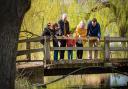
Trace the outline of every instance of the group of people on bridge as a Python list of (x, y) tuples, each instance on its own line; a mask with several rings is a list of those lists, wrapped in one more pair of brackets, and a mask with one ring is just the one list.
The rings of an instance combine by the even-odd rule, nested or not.
[[(74, 32), (70, 30), (69, 23), (69, 21), (67, 19), (67, 14), (63, 14), (61, 19), (57, 22), (59, 23), (48, 23), (46, 27), (45, 27), (43, 31), (42, 36), (48, 36), (53, 37), (53, 47), (76, 47), (74, 46), (79, 47), (84, 47), (87, 39), (88, 41), (89, 41), (89, 46), (92, 47), (97, 47), (98, 44), (100, 40), (101, 34), (100, 28), (100, 24), (98, 23), (96, 18), (93, 18), (88, 24), (86, 28), (85, 25), (84, 21), (81, 21), (76, 27)], [(59, 58), (60, 60), (64, 60), (64, 58), (65, 50), (54, 50), (54, 61), (56, 62), (58, 61), (58, 55), (60, 52), (60, 58)], [(83, 50), (77, 50), (77, 59), (82, 59), (83, 55)], [(73, 59), (73, 50), (68, 50), (68, 59), (71, 60)], [(95, 51), (94, 55), (94, 59), (97, 59), (98, 57), (98, 51)], [(89, 54), (89, 59), (92, 59), (92, 52), (90, 49)], [(61, 36), (65, 39), (57, 39), (57, 36)], [(95, 39), (88, 40), (91, 37), (95, 37), (97, 39)], [(44, 44), (44, 40), (41, 40), (41, 43)]]

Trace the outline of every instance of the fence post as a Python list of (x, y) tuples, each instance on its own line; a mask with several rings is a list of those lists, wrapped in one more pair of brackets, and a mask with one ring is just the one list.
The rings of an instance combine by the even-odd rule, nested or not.
[(50, 62), (50, 38), (46, 36), (44, 36), (45, 41), (44, 42), (44, 60), (45, 64), (49, 64)]
[(107, 36), (105, 37), (104, 38), (104, 51), (105, 49), (104, 59), (107, 61), (109, 61), (110, 57), (110, 46), (109, 48), (110, 44), (109, 46), (110, 40), (109, 42), (110, 38), (111, 37)]
[[(26, 54), (28, 61), (31, 61), (31, 54), (29, 52)], [(30, 50), (30, 42), (26, 42), (26, 49), (29, 50)]]

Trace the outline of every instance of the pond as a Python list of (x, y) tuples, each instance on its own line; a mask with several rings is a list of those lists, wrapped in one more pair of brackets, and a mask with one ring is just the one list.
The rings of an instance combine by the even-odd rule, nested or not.
[[(111, 74), (109, 73), (107, 74), (94, 74), (78, 75), (71, 75), (61, 80), (51, 84), (47, 85), (47, 88), (45, 89), (100, 89), (98, 88), (103, 89), (128, 89), (128, 76), (122, 75), (123, 74), (111, 73)], [(49, 82), (58, 78), (63, 77), (61, 76), (46, 76), (44, 79), (45, 83)]]

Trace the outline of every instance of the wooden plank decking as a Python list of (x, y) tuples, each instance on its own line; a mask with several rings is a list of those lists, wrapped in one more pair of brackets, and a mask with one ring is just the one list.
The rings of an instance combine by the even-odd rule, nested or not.
[(76, 70), (80, 68), (84, 68), (82, 70), (75, 73), (76, 74), (83, 74), (98, 73), (109, 73), (113, 72), (112, 69), (113, 68), (115, 68), (119, 70), (124, 72), (128, 72), (127, 67), (128, 69), (128, 60), (126, 59), (121, 60), (117, 59), (117, 60), (106, 61), (102, 60), (74, 60), (71, 62), (66, 61), (62, 63), (61, 61), (57, 63), (55, 63), (52, 61), (51, 60), (51, 64), (43, 64), (43, 62), (37, 62), (21, 63), (17, 63), (17, 69), (18, 73), (24, 72), (26, 74), (35, 73), (35, 69), (36, 71), (40, 70), (38, 71), (43, 71), (44, 69), (44, 74), (45, 76), (49, 76), (64, 75)]
[(40, 67), (43, 67), (47, 69), (54, 69), (59, 68), (57, 69), (62, 68), (78, 68), (84, 66), (101, 66), (102, 64), (102, 66), (106, 64), (114, 64), (112, 65), (122, 64), (123, 65), (124, 64), (128, 66), (128, 60), (126, 59), (111, 59), (110, 61), (106, 61), (101, 59), (96, 60), (87, 59), (83, 60), (74, 60), (70, 61), (66, 60), (62, 61), (57, 61), (59, 62), (54, 63), (53, 59), (50, 64), (47, 64), (47, 65), (42, 62), (44, 61), (40, 62), (42, 61), (36, 62), (37, 61), (33, 62), (19, 63), (17, 63), (17, 69), (33, 68), (38, 67), (36, 68)]

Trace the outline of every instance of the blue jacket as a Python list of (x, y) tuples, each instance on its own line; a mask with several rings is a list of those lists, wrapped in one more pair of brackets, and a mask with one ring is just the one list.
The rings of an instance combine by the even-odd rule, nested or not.
[(100, 26), (101, 25), (97, 22), (95, 27), (92, 26), (92, 21), (90, 21), (87, 27), (87, 36), (91, 36), (98, 37), (100, 40), (101, 35)]

